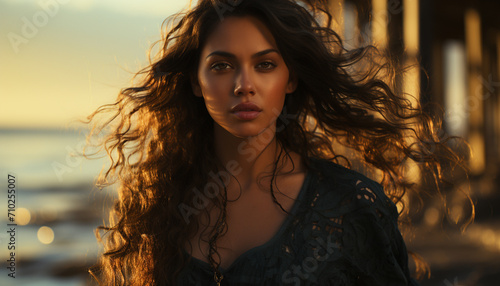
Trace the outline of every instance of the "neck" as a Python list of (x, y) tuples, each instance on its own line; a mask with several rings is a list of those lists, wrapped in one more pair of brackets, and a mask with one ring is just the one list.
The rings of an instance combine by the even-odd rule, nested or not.
[(220, 161), (238, 181), (242, 189), (248, 189), (256, 185), (260, 174), (264, 172), (267, 173), (273, 171), (276, 160), (281, 148), (277, 142), (275, 134), (275, 128), (268, 128), (258, 135), (252, 137), (240, 138), (233, 135), (218, 125), (214, 124), (214, 144), (216, 154)]

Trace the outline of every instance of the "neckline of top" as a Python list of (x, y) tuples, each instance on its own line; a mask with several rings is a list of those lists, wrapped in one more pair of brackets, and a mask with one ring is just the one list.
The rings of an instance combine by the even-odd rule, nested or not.
[[(219, 271), (223, 274), (228, 272), (244, 258), (257, 251), (271, 246), (281, 237), (283, 233), (287, 228), (293, 218), (304, 200), (305, 195), (311, 184), (313, 175), (314, 174), (313, 169), (309, 168), (306, 172), (306, 176), (299, 192), (290, 212), (285, 219), (273, 237), (263, 244), (254, 247), (246, 251), (236, 258), (228, 268), (219, 267)], [(185, 254), (202, 267), (211, 272), (213, 271), (210, 264), (197, 258), (192, 256), (183, 249)]]

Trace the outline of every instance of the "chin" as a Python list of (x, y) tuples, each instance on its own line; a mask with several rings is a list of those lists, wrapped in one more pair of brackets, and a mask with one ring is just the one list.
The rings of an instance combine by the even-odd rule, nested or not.
[(260, 132), (250, 131), (249, 130), (247, 131), (239, 130), (241, 131), (228, 131), (234, 136), (240, 138), (247, 138), (254, 137), (260, 134)]
[(272, 130), (267, 127), (263, 127), (259, 128), (243, 128), (239, 130), (233, 130), (233, 132), (229, 132), (234, 136), (240, 138), (261, 137), (262, 140), (266, 141), (266, 139), (269, 139), (275, 136), (275, 134), (272, 134)]
[(271, 127), (264, 124), (256, 122), (230, 122), (232, 123), (221, 125), (222, 124), (217, 124), (227, 135), (231, 135), (238, 138), (249, 138), (259, 136), (259, 135), (263, 137), (262, 139), (276, 136), (275, 134), (271, 134), (271, 130), (275, 130), (268, 127)]

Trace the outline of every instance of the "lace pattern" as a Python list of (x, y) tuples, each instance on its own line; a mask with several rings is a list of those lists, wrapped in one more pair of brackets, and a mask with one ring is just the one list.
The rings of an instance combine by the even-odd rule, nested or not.
[[(322, 159), (311, 158), (312, 168), (310, 181), (298, 206), (290, 215), (292, 219), (285, 221), (284, 229), (273, 243), (244, 253), (224, 274), (223, 282), (227, 285), (328, 285), (332, 286), (351, 285), (419, 285), (409, 274), (407, 249), (397, 226), (398, 211), (396, 207), (384, 193), (381, 185), (359, 173)], [(193, 258), (179, 279), (179, 285), (214, 285), (211, 271), (207, 264)]]

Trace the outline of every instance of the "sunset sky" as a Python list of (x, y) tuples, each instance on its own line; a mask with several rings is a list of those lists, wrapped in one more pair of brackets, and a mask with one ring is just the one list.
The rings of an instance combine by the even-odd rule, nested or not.
[(120, 89), (127, 86), (133, 73), (147, 64), (147, 51), (153, 42), (161, 38), (160, 27), (164, 19), (188, 6), (189, 0), (153, 0), (131, 1), (109, 0), (0, 0), (0, 127), (43, 128), (61, 128), (74, 126), (76, 120), (83, 118), (99, 106), (115, 99)]

